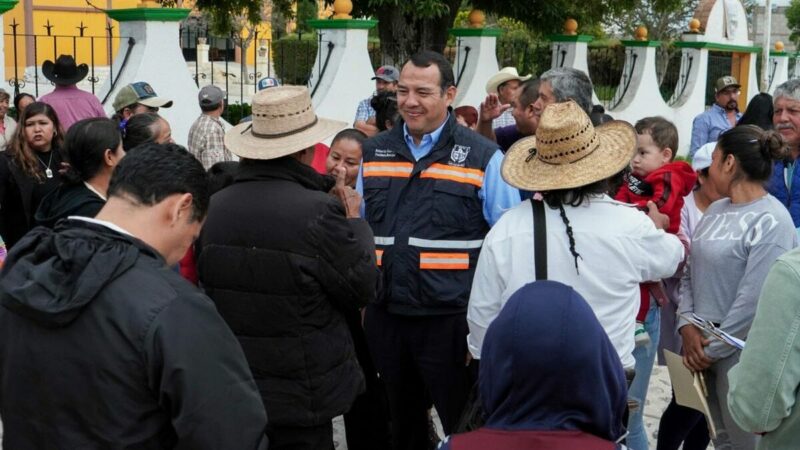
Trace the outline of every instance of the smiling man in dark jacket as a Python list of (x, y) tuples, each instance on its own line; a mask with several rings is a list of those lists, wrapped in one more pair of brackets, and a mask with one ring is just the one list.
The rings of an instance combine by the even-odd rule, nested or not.
[(378, 276), (372, 232), (365, 220), (358, 218), (359, 195), (345, 185), (343, 172), (336, 188), (340, 199), (329, 194), (334, 181), (317, 173), (311, 166), (315, 143), (345, 127), (345, 124), (316, 117), (306, 87), (282, 86), (258, 92), (253, 99), (253, 122), (239, 125), (226, 134), (226, 147), (242, 158), (234, 184), (213, 195), (209, 215), (199, 243), (199, 274), (201, 283), (241, 342), (270, 418), (270, 450), (329, 450), (333, 447), (331, 418), (348, 411), (355, 398), (365, 387), (343, 312), (361, 307), (374, 298)]
[(72, 217), (57, 223), (55, 230), (39, 227), (27, 234), (10, 253), (0, 279), (0, 407), (4, 448), (24, 449), (65, 448), (98, 449), (121, 448), (160, 449), (266, 449), (266, 415), (241, 348), (209, 299), (169, 267), (177, 263), (198, 234), (209, 203), (207, 177), (200, 163), (181, 146), (151, 144), (132, 151), (123, 159), (111, 178), (108, 201), (95, 219)]

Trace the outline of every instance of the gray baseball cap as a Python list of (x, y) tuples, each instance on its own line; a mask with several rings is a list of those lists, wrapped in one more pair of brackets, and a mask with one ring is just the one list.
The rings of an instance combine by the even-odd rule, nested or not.
[(221, 103), (225, 97), (225, 92), (217, 86), (213, 85), (207, 85), (200, 90), (198, 95), (198, 99), (200, 106), (208, 106), (217, 105)]

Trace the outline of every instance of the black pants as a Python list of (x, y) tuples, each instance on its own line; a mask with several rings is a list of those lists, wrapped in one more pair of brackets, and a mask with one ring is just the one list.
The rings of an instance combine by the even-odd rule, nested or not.
[(384, 385), (378, 374), (369, 352), (365, 335), (361, 323), (361, 314), (357, 310), (344, 314), (353, 339), (357, 359), (364, 373), (366, 388), (365, 392), (358, 396), (349, 410), (344, 416), (347, 446), (348, 450), (387, 450), (391, 448), (389, 426), (389, 408)]
[(367, 307), (365, 330), (371, 353), (385, 386), (389, 401), (392, 426), (393, 450), (417, 450), (426, 448), (429, 442), (427, 420), (428, 399), (432, 399), (441, 420), (445, 434), (450, 434), (455, 427), (465, 404), (469, 389), (468, 373), (465, 365), (467, 349), (466, 339), (467, 331), (466, 314), (435, 316), (402, 316), (388, 313), (385, 309), (372, 305)]
[(710, 440), (707, 424), (704, 415), (699, 411), (686, 407), (677, 405), (673, 391), (672, 399), (660, 420), (657, 444), (657, 450), (678, 450), (683, 443), (683, 450), (706, 450)]
[(269, 439), (269, 450), (334, 450), (332, 422), (328, 422), (322, 425), (311, 427), (268, 426), (267, 434)]

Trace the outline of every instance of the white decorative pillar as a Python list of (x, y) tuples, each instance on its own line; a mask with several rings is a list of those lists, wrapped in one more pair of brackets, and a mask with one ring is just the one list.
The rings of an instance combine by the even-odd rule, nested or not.
[(457, 94), (453, 107), (468, 105), (478, 108), (480, 104), (486, 97), (486, 84), (493, 74), (498, 73), (498, 64), (496, 54), (496, 48), (497, 38), (501, 35), (502, 30), (484, 28), (484, 14), (479, 10), (474, 10), (469, 14), (470, 28), (462, 28), (452, 29), (450, 33), (457, 38), (457, 52), (453, 69), (457, 88)]
[(770, 83), (767, 91), (771, 96), (777, 87), (781, 84), (790, 79), (789, 57), (788, 53), (784, 50), (784, 44), (780, 41), (775, 42), (775, 50), (770, 52), (769, 66), (768, 71)]
[(155, 6), (124, 9), (114, 9), (105, 11), (110, 18), (120, 22), (120, 35), (133, 40), (123, 39), (112, 65), (114, 84), (109, 77), (98, 93), (108, 114), (114, 113), (112, 103), (119, 89), (127, 84), (139, 81), (144, 81), (150, 84), (159, 96), (168, 98), (174, 102), (172, 108), (163, 108), (158, 112), (171, 124), (172, 136), (176, 143), (187, 145), (189, 128), (201, 112), (197, 101), (198, 89), (188, 68), (177, 39), (179, 28), (179, 22), (188, 17), (190, 10), (177, 8), (163, 8)]
[[(557, 68), (566, 67), (580, 70), (589, 75), (588, 64), (588, 43), (592, 41), (592, 36), (577, 34), (578, 23), (573, 19), (567, 19), (564, 25), (564, 34), (547, 36), (551, 42), (552, 61), (551, 68)], [(593, 91), (593, 103), (597, 105), (601, 103)]]
[(198, 38), (198, 42), (196, 46), (197, 54), (197, 59), (198, 65), (203, 66), (209, 64), (209, 56), (210, 46), (207, 42), (207, 38), (203, 37), (202, 38)]
[(359, 102), (374, 93), (374, 82), (370, 81), (374, 74), (367, 47), (368, 31), (377, 24), (375, 20), (332, 19), (330, 20), (309, 20), (309, 25), (318, 31), (322, 37), (309, 82), (313, 105), (317, 114), (322, 117), (343, 121), (352, 125)]

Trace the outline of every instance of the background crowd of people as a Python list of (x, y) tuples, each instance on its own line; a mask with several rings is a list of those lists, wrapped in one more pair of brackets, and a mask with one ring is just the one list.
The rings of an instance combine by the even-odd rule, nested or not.
[[(457, 90), (451, 64), (440, 54), (423, 50), (398, 67), (384, 66), (375, 71), (375, 95), (360, 102), (353, 126), (316, 116), (307, 88), (261, 79), (250, 116), (231, 128), (221, 120), (225, 92), (208, 85), (197, 94), (202, 113), (190, 130), (188, 150), (173, 143), (170, 125), (157, 112), (173, 105), (143, 81), (123, 87), (113, 102), (115, 115), (108, 119), (94, 96), (75, 87), (87, 70), (64, 54), (41, 69), (57, 90), (38, 100), (22, 93), (13, 100), (17, 122), (9, 117), (9, 95), (0, 91), (0, 232), (8, 252), (0, 251), (0, 408), (4, 444), (12, 448), (76, 447), (333, 449), (332, 419), (344, 415), (348, 449), (648, 449), (642, 414), (655, 358), (667, 350), (681, 354), (686, 369), (703, 375), (710, 415), (679, 405), (674, 396), (660, 420), (657, 449), (717, 449), (792, 448), (800, 438), (800, 304), (793, 296), (800, 284), (800, 180), (794, 164), (800, 153), (800, 80), (789, 80), (771, 95), (757, 94), (743, 113), (738, 110), (739, 83), (730, 75), (716, 81), (716, 105), (694, 120), (690, 161), (679, 157), (677, 128), (664, 118), (643, 116), (634, 124), (616, 120), (592, 102), (593, 83), (583, 71), (554, 68), (535, 78), (505, 67), (487, 82), (487, 98), (479, 105), (453, 105)], [(747, 342), (743, 351), (714, 338), (688, 319), (695, 317)], [(441, 443), (432, 417), (437, 416), (445, 435)]]

